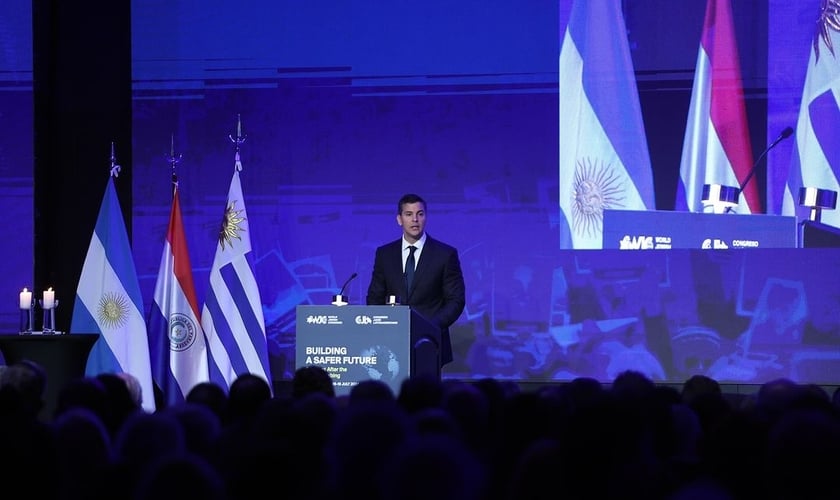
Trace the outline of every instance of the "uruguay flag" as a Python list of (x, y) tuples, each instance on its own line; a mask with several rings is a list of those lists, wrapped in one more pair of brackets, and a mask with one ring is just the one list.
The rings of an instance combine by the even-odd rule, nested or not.
[[(694, 212), (703, 212), (702, 193), (704, 184), (717, 184), (738, 188), (752, 169), (753, 159), (744, 101), (739, 59), (734, 30), (730, 0), (708, 0), (699, 50), (683, 146), (675, 209)], [(757, 183), (748, 183), (740, 196), (736, 213), (761, 213), (762, 209)]]
[(99, 337), (91, 349), (86, 366), (86, 376), (93, 376), (103, 373), (127, 373), (134, 376), (139, 382), (142, 390), (142, 405), (145, 411), (154, 412), (155, 405), (147, 331), (142, 312), (144, 308), (135, 266), (123, 217), (112, 176), (108, 181), (94, 231), (84, 263), (76, 294), (70, 329), (71, 333), (100, 333)]
[[(810, 187), (840, 192), (840, 137), (837, 132), (840, 128), (840, 64), (838, 59), (840, 48), (840, 34), (833, 26), (840, 24), (840, 14), (827, 10), (821, 10), (810, 54), (796, 129), (796, 138), (790, 170), (783, 197), (782, 215), (795, 215), (801, 220), (809, 219), (808, 209), (798, 205), (800, 187)], [(840, 228), (840, 210), (823, 210), (819, 222)]]
[(258, 374), (271, 384), (268, 352), (261, 299), (255, 277), (248, 218), (240, 181), (241, 162), (238, 150), (235, 156), (235, 167), (221, 224), (214, 261), (210, 273), (210, 282), (202, 314), (202, 325), (207, 338), (210, 356), (209, 367), (211, 379), (227, 389), (237, 376), (246, 373)]
[(559, 203), (562, 214), (560, 222), (560, 248), (602, 248), (603, 215), (604, 209), (646, 210), (656, 208), (649, 152), (639, 104), (633, 65), (627, 41), (625, 24), (619, 0), (577, 0), (573, 5), (559, 57)]
[(198, 308), (187, 244), (182, 221), (177, 184), (174, 193), (168, 231), (154, 293), (154, 303), (150, 314), (149, 328), (154, 380), (162, 392), (166, 402), (170, 405), (183, 403), (186, 395), (197, 383), (209, 381), (205, 338), (199, 320)]

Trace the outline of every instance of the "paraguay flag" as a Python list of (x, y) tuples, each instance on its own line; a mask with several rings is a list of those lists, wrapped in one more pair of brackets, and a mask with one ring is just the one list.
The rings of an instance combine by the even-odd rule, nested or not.
[[(840, 12), (830, 9), (821, 9), (819, 15), (809, 59), (796, 129), (795, 144), (788, 179), (786, 183), (782, 206), (782, 215), (796, 215), (800, 220), (809, 219), (809, 208), (799, 207), (799, 187), (805, 187), (840, 192), (840, 137), (837, 132), (840, 128), (840, 55), (840, 34), (836, 27), (840, 25)], [(821, 210), (820, 222), (840, 228), (840, 210)]]
[(633, 65), (628, 46), (625, 24), (619, 0), (576, 0), (573, 6), (559, 57), (559, 203), (562, 214), (560, 221), (560, 248), (602, 248), (603, 215), (604, 209), (646, 210), (656, 208), (649, 153), (640, 109)]
[(168, 405), (183, 403), (188, 392), (197, 384), (209, 380), (205, 339), (201, 328), (189, 254), (182, 221), (178, 191), (176, 182), (168, 230), (154, 293), (154, 303), (150, 313), (149, 330), (154, 379)]
[(235, 167), (220, 227), (214, 261), (210, 273), (210, 282), (202, 314), (202, 324), (209, 347), (209, 367), (211, 379), (227, 389), (238, 375), (249, 373), (261, 376), (271, 385), (267, 343), (261, 299), (254, 272), (249, 223), (240, 179), (241, 163), (238, 150), (235, 156)]
[(154, 412), (155, 405), (147, 331), (142, 312), (144, 309), (134, 262), (124, 221), (114, 183), (114, 176), (116, 171), (112, 170), (104, 195), (77, 289), (70, 329), (70, 333), (99, 333), (100, 337), (93, 346), (87, 361), (86, 376), (93, 376), (103, 373), (127, 373), (138, 379), (142, 392), (142, 406), (146, 411)]
[[(734, 30), (730, 0), (708, 0), (698, 56), (683, 146), (675, 209), (703, 213), (702, 194), (704, 184), (718, 184), (739, 189), (753, 167), (753, 159), (744, 101), (739, 59)], [(757, 182), (748, 183), (740, 197), (736, 213), (761, 213), (762, 209)]]

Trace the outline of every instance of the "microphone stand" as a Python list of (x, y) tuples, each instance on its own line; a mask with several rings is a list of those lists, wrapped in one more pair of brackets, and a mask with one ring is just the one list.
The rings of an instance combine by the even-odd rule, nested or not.
[(748, 174), (741, 184), (740, 183), (738, 194), (742, 194), (744, 189), (755, 174), (761, 161), (767, 154), (771, 150), (783, 140), (791, 136), (793, 132), (793, 127), (786, 127), (774, 141), (766, 148), (762, 152), (754, 163)]
[(347, 305), (348, 303), (347, 299), (344, 295), (344, 292), (347, 286), (351, 281), (357, 277), (358, 273), (354, 272), (344, 283), (341, 288), (338, 294), (333, 296), (332, 304), (339, 306)]

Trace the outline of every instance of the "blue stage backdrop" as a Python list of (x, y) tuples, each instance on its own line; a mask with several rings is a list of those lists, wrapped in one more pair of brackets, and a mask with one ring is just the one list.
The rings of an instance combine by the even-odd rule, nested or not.
[(0, 251), (0, 296), (3, 300), (0, 310), (0, 332), (19, 332), (19, 321), (18, 298), (23, 286), (32, 289), (34, 268), (33, 155), (33, 113), (32, 2), (27, 0), (0, 1), (0, 209), (8, 222), (3, 245)]
[[(288, 379), (294, 371), (295, 309), (300, 304), (325, 304), (353, 272), (360, 276), (347, 287), (351, 303), (363, 304), (376, 246), (399, 236), (395, 203), (404, 192), (416, 192), (428, 199), (428, 232), (460, 249), (468, 293), (466, 310), (452, 332), (456, 361), (444, 369), (445, 376), (468, 378), (491, 376), (530, 381), (563, 380), (585, 375), (609, 382), (620, 369), (637, 368), (659, 381), (680, 382), (693, 373), (706, 373), (724, 381), (755, 384), (780, 375), (827, 384), (838, 378), (840, 364), (833, 355), (840, 340), (837, 318), (828, 313), (839, 305), (840, 289), (826, 279), (831, 250), (792, 255), (786, 250), (616, 252), (558, 250), (558, 55), (571, 1), (450, 2), (439, 0), (415, 5), (387, 2), (264, 2), (231, 9), (227, 2), (137, 2), (133, 3), (134, 127), (134, 249), (145, 298), (151, 298), (169, 213), (171, 168), (166, 158), (174, 141), (181, 200), (199, 299), (203, 300), (234, 156), (231, 139), (240, 115), (244, 136), (242, 178), (275, 379)], [(641, 1), (623, 2), (650, 144), (671, 143), (651, 149), (659, 209), (672, 209), (687, 107), (706, 1)], [(767, 39), (790, 25), (790, 7), (779, 6), (778, 20), (765, 2), (735, 2), (734, 9), (749, 113), (761, 126), (752, 126), (756, 150), (765, 142), (766, 107), (755, 94), (767, 85)], [(788, 61), (808, 47), (794, 47), (778, 57)], [(677, 111), (660, 109), (659, 101), (678, 103)], [(795, 7), (816, 13), (817, 1)], [(797, 29), (813, 30), (810, 21)]]
[[(325, 304), (354, 271), (360, 276), (347, 287), (351, 303), (363, 304), (376, 246), (400, 236), (395, 217), (398, 197), (416, 191), (428, 200), (428, 233), (459, 247), (468, 290), (466, 310), (452, 331), (456, 361), (444, 369), (444, 376), (466, 378), (489, 376), (535, 382), (590, 376), (608, 382), (623, 368), (640, 369), (658, 381), (682, 382), (693, 373), (706, 373), (725, 382), (758, 383), (784, 375), (803, 382), (836, 383), (840, 374), (840, 324), (836, 250), (781, 249), (633, 251), (561, 251), (558, 247), (558, 58), (571, 0), (426, 2), (167, 1), (132, 1), (133, 89), (133, 248), (146, 308), (150, 308), (170, 210), (170, 150), (181, 156), (176, 173), (199, 302), (203, 302), (232, 170), (237, 116), (242, 122), (242, 179), (275, 379), (288, 379), (294, 370), (295, 308), (302, 304)], [(672, 210), (705, 1), (637, 0), (621, 2), (636, 72), (654, 176), (657, 210)], [(0, 4), (0, 202), (14, 223), (0, 260), (9, 307), (0, 309), (4, 329), (17, 328), (16, 294), (32, 280), (32, 147), (31, 4), (26, 0)], [(732, 0), (754, 155), (797, 116), (818, 0), (757, 2)], [(768, 208), (777, 210), (778, 183), (786, 177), (791, 144), (785, 142), (766, 156)]]

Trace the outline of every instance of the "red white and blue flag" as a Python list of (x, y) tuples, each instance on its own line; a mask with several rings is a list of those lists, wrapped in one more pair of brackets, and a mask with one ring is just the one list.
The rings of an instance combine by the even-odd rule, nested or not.
[(180, 207), (177, 183), (174, 192), (169, 225), (154, 293), (154, 302), (150, 313), (149, 326), (153, 377), (168, 405), (182, 403), (189, 392), (196, 384), (209, 380), (205, 338), (201, 326), (187, 243), (185, 236)]
[[(748, 176), (753, 164), (753, 159), (742, 85), (741, 73), (730, 0), (708, 0), (699, 50), (683, 146), (675, 209), (703, 213), (702, 194), (704, 184), (717, 184), (738, 189)], [(748, 182), (739, 197), (739, 204), (735, 211), (742, 214), (763, 212), (757, 182)]]

